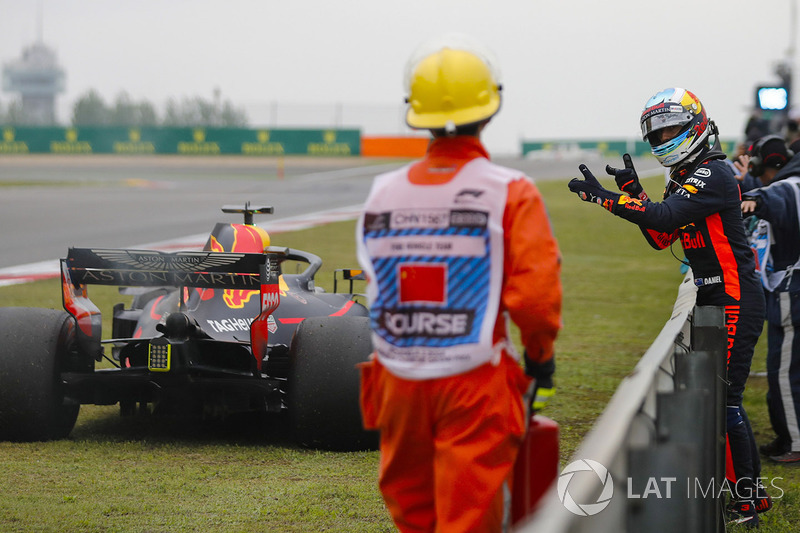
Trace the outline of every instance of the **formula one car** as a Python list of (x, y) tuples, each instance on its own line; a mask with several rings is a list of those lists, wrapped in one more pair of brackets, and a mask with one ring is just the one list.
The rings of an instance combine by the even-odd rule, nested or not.
[[(272, 206), (223, 206), (223, 212), (244, 214), (244, 224), (217, 223), (202, 251), (171, 252), (117, 249), (70, 248), (61, 265), (64, 311), (34, 308), (0, 308), (0, 440), (44, 440), (66, 438), (74, 427), (81, 404), (119, 405), (123, 416), (146, 409), (154, 412), (212, 414), (249, 412), (286, 414), (297, 440), (304, 446), (336, 450), (375, 448), (376, 434), (362, 430), (358, 401), (359, 375), (356, 364), (368, 358), (371, 348), (367, 309), (354, 298), (353, 282), (364, 277), (359, 271), (341, 269), (334, 272), (334, 290), (331, 294), (315, 286), (314, 277), (323, 262), (314, 253), (271, 246), (267, 232), (253, 224), (253, 214), (272, 213)], [(120, 303), (113, 307), (112, 338), (101, 339), (101, 313), (88, 297), (87, 285), (120, 285), (120, 292), (133, 298), (129, 308)], [(340, 273), (342, 282), (349, 282), (349, 292), (337, 292)], [(284, 270), (287, 265), (305, 268), (296, 274)]]

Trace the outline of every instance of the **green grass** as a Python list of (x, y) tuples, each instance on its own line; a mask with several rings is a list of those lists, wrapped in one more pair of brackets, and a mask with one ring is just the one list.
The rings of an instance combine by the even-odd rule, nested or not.
[[(389, 531), (393, 529), (376, 486), (378, 453), (324, 453), (297, 448), (285, 438), (285, 423), (281, 418), (247, 420), (242, 423), (200, 425), (148, 417), (120, 419), (116, 407), (83, 406), (76, 428), (67, 441), (28, 444), (0, 443), (0, 531)], [(681, 277), (678, 261), (667, 251), (657, 252), (647, 245), (636, 227), (580, 200), (567, 191), (565, 182), (539, 182), (563, 256), (564, 326), (557, 342), (557, 394), (544, 413), (561, 424), (561, 463), (566, 463), (624, 376), (630, 372), (670, 315)], [(315, 252), (325, 262), (316, 282), (331, 291), (334, 268), (354, 267), (354, 222), (341, 222), (309, 230), (273, 235), (273, 244)], [(800, 521), (800, 468), (764, 463), (763, 473), (785, 492), (765, 516), (761, 532), (793, 532)], [(0, 306), (20, 305), (61, 308), (60, 289), (56, 279), (0, 289)], [(765, 403), (765, 378), (750, 378), (745, 403), (760, 444), (772, 439)], [(103, 310), (121, 299), (112, 289), (92, 286), (89, 294)], [(645, 188), (656, 194), (664, 187), (660, 177), (646, 180)], [(765, 346), (760, 342), (753, 369), (763, 371)], [(674, 253), (683, 256), (678, 244)]]
[(250, 431), (222, 426), (201, 426), (149, 419), (133, 420), (122, 426), (114, 408), (87, 407), (69, 441), (23, 444), (0, 443), (0, 458), (4, 474), (0, 479), (0, 531), (123, 531), (127, 532), (180, 531), (390, 531), (390, 526), (374, 484), (377, 453), (329, 453), (297, 449), (276, 432), (281, 423), (273, 424), (272, 431)]

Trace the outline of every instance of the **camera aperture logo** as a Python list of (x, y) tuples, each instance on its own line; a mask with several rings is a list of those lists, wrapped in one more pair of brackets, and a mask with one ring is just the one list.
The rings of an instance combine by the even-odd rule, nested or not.
[[(559, 499), (566, 509), (579, 516), (592, 516), (598, 514), (608, 506), (613, 495), (614, 486), (612, 476), (603, 465), (590, 459), (580, 459), (569, 464), (562, 470), (557, 483), (557, 491)], [(568, 490), (570, 482), (578, 472), (593, 472), (602, 486), (602, 490), (595, 503), (579, 503), (574, 500)]]

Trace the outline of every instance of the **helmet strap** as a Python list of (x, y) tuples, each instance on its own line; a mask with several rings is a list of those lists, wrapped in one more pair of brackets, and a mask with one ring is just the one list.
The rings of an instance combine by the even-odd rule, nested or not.
[(709, 136), (714, 136), (714, 142), (711, 149), (721, 149), (721, 145), (719, 133), (719, 130), (716, 124), (713, 120), (709, 120), (709, 124), (708, 127), (710, 131)]

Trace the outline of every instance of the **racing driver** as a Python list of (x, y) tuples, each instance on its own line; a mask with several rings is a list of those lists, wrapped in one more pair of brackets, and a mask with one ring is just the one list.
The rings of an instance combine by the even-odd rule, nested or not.
[(738, 184), (716, 141), (712, 147), (708, 142), (712, 133), (718, 140), (718, 131), (698, 98), (690, 91), (680, 88), (667, 88), (648, 99), (640, 119), (642, 136), (661, 165), (669, 168), (669, 178), (662, 202), (651, 202), (643, 190), (629, 155), (623, 156), (624, 168), (606, 167), (607, 174), (613, 175), (622, 194), (604, 189), (585, 164), (578, 167), (585, 179), (571, 179), (568, 187), (584, 201), (598, 203), (614, 214), (638, 225), (650, 245), (663, 250), (679, 239), (692, 270), (697, 291), (697, 306), (724, 306), (728, 336), (727, 433), (733, 472), (728, 472), (729, 479), (736, 487), (735, 496), (728, 508), (732, 520), (750, 527), (758, 527), (759, 520), (756, 510), (767, 510), (771, 504), (767, 498), (756, 498), (757, 479), (760, 475), (760, 463), (752, 431), (742, 404), (743, 394), (755, 346), (763, 327), (765, 312), (764, 296), (755, 269), (754, 256), (747, 242), (740, 209), (741, 199)]
[[(362, 365), (362, 414), (366, 427), (380, 429), (380, 457), (379, 486), (396, 526), (403, 532), (500, 532), (512, 468), (526, 428), (527, 406), (522, 397), (530, 390), (530, 376), (535, 378), (540, 402), (552, 392), (553, 344), (561, 323), (560, 256), (540, 194), (530, 179), (518, 171), (493, 164), (480, 140), (481, 131), (500, 108), (500, 87), (494, 64), (487, 52), (465, 39), (451, 38), (422, 48), (409, 62), (406, 79), (409, 106), (405, 120), (413, 128), (430, 130), (433, 138), (424, 159), (376, 178), (357, 227), (358, 257), (367, 275), (375, 358)], [(526, 354), (525, 372), (507, 333), (508, 317), (519, 327)]]

